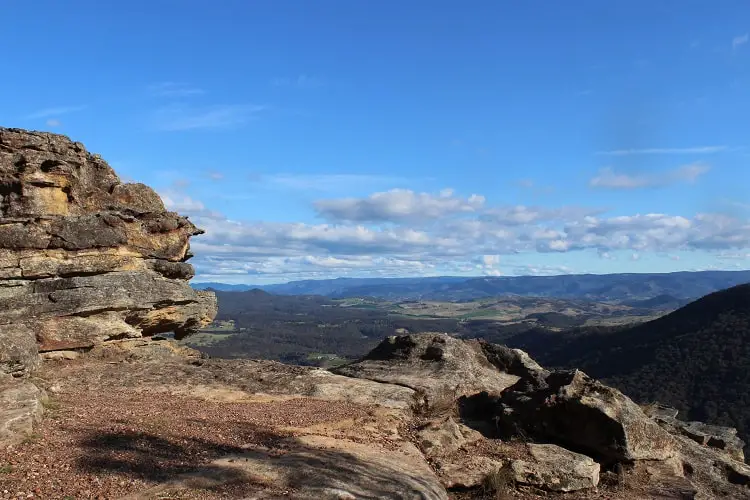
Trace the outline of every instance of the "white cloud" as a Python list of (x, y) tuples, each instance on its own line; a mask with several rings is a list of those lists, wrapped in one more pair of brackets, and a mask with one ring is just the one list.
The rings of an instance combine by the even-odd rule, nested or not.
[(242, 125), (256, 117), (259, 113), (268, 108), (264, 106), (243, 104), (241, 105), (218, 105), (203, 107), (189, 107), (181, 105), (175, 105), (161, 108), (154, 113), (153, 122), (156, 129), (164, 131), (182, 131), (202, 129), (232, 128)]
[(149, 92), (154, 96), (175, 98), (192, 96), (205, 94), (205, 90), (185, 83), (167, 81), (153, 84), (148, 87)]
[(57, 127), (61, 126), (61, 122), (59, 120), (55, 119), (49, 119), (46, 121), (46, 125), (50, 127)]
[(215, 181), (219, 181), (224, 179), (224, 174), (220, 172), (216, 171), (209, 171), (208, 170), (207, 175), (210, 179)]
[(175, 188), (158, 192), (167, 210), (179, 213), (191, 217), (197, 217), (203, 220), (224, 220), (224, 216), (218, 212), (207, 209), (203, 203), (194, 199), (182, 192), (180, 188), (176, 187), (179, 182), (175, 182)]
[(52, 117), (64, 115), (84, 110), (87, 106), (80, 105), (76, 106), (64, 106), (47, 108), (36, 111), (25, 116), (28, 119), (39, 119)]
[(609, 216), (601, 210), (570, 206), (544, 208), (524, 206), (487, 207), (483, 196), (463, 197), (448, 189), (432, 194), (400, 190), (377, 193), (367, 197), (342, 200), (323, 200), (315, 204), (316, 209), (327, 214), (334, 223), (262, 222), (232, 220), (211, 210), (177, 186), (160, 193), (168, 208), (190, 216), (196, 225), (207, 233), (193, 241), (194, 260), (200, 280), (239, 281), (298, 279), (339, 276), (400, 276), (452, 274), (487, 275), (516, 274), (561, 274), (574, 271), (569, 267), (533, 265), (519, 267), (516, 259), (533, 254), (555, 254), (557, 262), (570, 252), (587, 252), (605, 259), (620, 255), (634, 261), (652, 253), (678, 260), (677, 252), (702, 251), (727, 259), (750, 252), (750, 220), (721, 214), (704, 213), (688, 216), (655, 213)]
[(555, 208), (548, 208), (520, 205), (491, 208), (484, 210), (481, 216), (482, 220), (489, 220), (506, 226), (523, 225), (544, 222), (574, 220), (585, 216), (596, 215), (602, 212), (602, 209), (570, 206)]
[(160, 195), (167, 209), (173, 211), (190, 215), (193, 213), (204, 211), (205, 207), (202, 202), (195, 200), (184, 194), (172, 192), (161, 192)]
[(742, 35), (735, 36), (732, 41), (732, 45), (733, 49), (736, 49), (741, 46), (749, 42), (750, 40), (750, 34), (746, 33)]
[(501, 260), (499, 255), (481, 255), (477, 260), (478, 262), (475, 266), (476, 270), (482, 275), (495, 276), (499, 276), (503, 274), (500, 268), (500, 264)]
[(720, 252), (717, 256), (718, 259), (725, 260), (750, 260), (750, 252)]
[(620, 173), (611, 167), (607, 167), (600, 169), (598, 173), (589, 180), (589, 186), (597, 188), (616, 189), (634, 189), (652, 187), (660, 187), (682, 182), (692, 183), (710, 170), (710, 166), (700, 163), (685, 165), (668, 171), (637, 174), (632, 174)]
[(375, 193), (367, 198), (353, 198), (322, 200), (315, 202), (315, 208), (320, 215), (331, 220), (369, 222), (383, 222), (403, 220), (435, 219), (441, 217), (458, 213), (467, 213), (476, 212), (483, 207), (485, 200), (483, 196), (473, 194), (467, 198), (455, 197), (452, 190), (444, 189), (439, 194), (419, 193), (405, 189), (394, 189), (389, 191)]
[(596, 152), (597, 155), (619, 156), (638, 155), (668, 155), (672, 154), (676, 155), (683, 154), (710, 154), (723, 152), (728, 150), (729, 146), (719, 145), (707, 146), (676, 148), (654, 148), (632, 149), (624, 149)]
[(550, 276), (571, 274), (575, 271), (567, 266), (527, 265), (515, 266), (513, 269), (513, 274), (520, 275), (527, 275)]

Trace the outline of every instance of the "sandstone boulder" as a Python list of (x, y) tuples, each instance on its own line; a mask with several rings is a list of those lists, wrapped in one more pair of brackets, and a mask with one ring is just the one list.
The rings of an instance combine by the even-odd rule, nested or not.
[(42, 417), (44, 412), (43, 400), (45, 396), (44, 392), (35, 385), (27, 381), (5, 376), (0, 376), (0, 448), (4, 448), (10, 445), (16, 444), (33, 432), (34, 427)]
[(484, 391), (497, 394), (518, 381), (519, 375), (500, 370), (489, 361), (479, 342), (457, 339), (442, 333), (424, 333), (405, 336), (393, 336), (386, 339), (360, 361), (332, 370), (338, 374), (405, 386), (415, 390), (424, 395), (426, 408), (450, 407), (458, 398)]
[(38, 367), (39, 362), (38, 349), (35, 337), (33, 331), (23, 324), (18, 324), (14, 325), (0, 325), (0, 374), (4, 373), (18, 377), (27, 375)]
[(111, 339), (134, 338), (173, 330), (179, 338), (211, 321), (216, 313), (216, 300), (212, 293), (194, 291), (187, 282), (194, 275), (189, 260), (189, 237), (203, 233), (186, 218), (166, 210), (159, 196), (146, 185), (122, 183), (112, 169), (97, 155), (89, 154), (82, 145), (60, 135), (0, 128), (0, 341), (0, 370), (23, 374), (35, 368), (35, 348), (41, 352), (87, 348)]
[(583, 451), (603, 462), (629, 462), (635, 460), (665, 460), (675, 456), (674, 441), (670, 434), (644, 413), (640, 407), (619, 391), (592, 379), (582, 372), (575, 370), (554, 372), (547, 377), (542, 385), (530, 390), (522, 382), (508, 389), (499, 400), (499, 410), (495, 417), (499, 426), (507, 433), (520, 433), (555, 442), (572, 449)]
[(450, 461), (439, 461), (440, 467), (439, 471), (441, 480), (443, 484), (446, 488), (456, 489), (473, 488), (481, 488), (490, 480), (497, 478), (503, 478), (507, 481), (507, 485), (502, 486), (512, 487), (510, 474), (506, 474), (506, 469), (503, 469), (504, 462), (482, 456), (468, 456), (462, 462)]
[(510, 466), (513, 473), (513, 478), (516, 483), (538, 487), (547, 490), (561, 492), (568, 492), (594, 488), (599, 484), (600, 465), (589, 457), (568, 450), (552, 444), (528, 444), (528, 448), (533, 460), (514, 460)]
[(430, 421), (422, 425), (416, 432), (417, 442), (424, 453), (428, 458), (439, 454), (447, 454), (455, 451), (466, 444), (476, 441), (483, 437), (480, 433), (462, 424), (458, 423), (451, 417)]

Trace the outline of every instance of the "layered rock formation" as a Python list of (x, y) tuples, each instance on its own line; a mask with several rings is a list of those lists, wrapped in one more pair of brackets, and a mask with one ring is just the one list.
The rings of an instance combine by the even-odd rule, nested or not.
[(194, 275), (192, 266), (185, 262), (190, 258), (189, 237), (202, 233), (187, 218), (166, 210), (159, 196), (146, 185), (121, 182), (111, 167), (97, 155), (87, 152), (83, 145), (60, 135), (0, 128), (0, 371), (18, 376), (34, 371), (38, 362), (37, 352), (89, 348), (106, 340), (139, 337), (172, 330), (180, 337), (211, 321), (217, 311), (214, 294), (193, 291), (187, 282)]

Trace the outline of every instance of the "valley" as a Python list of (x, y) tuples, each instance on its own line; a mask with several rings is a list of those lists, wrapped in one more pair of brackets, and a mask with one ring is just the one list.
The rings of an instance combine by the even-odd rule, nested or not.
[(228, 358), (260, 358), (305, 365), (330, 366), (359, 358), (386, 336), (410, 333), (438, 331), (465, 338), (483, 338), (497, 343), (523, 332), (540, 330), (554, 332), (574, 327), (623, 325), (648, 321), (671, 311), (660, 307), (637, 307), (615, 303), (535, 297), (500, 297), (458, 302), (419, 300), (392, 301), (370, 298), (333, 299), (320, 296), (297, 296), (275, 295), (259, 290), (241, 292), (216, 291), (219, 301), (219, 312), (215, 321), (198, 333), (184, 340), (185, 344), (214, 356)]

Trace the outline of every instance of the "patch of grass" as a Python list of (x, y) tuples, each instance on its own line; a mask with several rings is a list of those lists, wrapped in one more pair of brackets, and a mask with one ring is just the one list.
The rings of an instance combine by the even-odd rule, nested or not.
[(182, 343), (189, 346), (207, 346), (224, 341), (235, 334), (235, 332), (216, 332), (210, 333), (206, 331), (201, 331), (201, 332), (193, 334), (184, 339)]
[(8, 464), (4, 464), (6, 465), (0, 465), (0, 474), (8, 474), (12, 473), (14, 469), (13, 469), (12, 465)]

